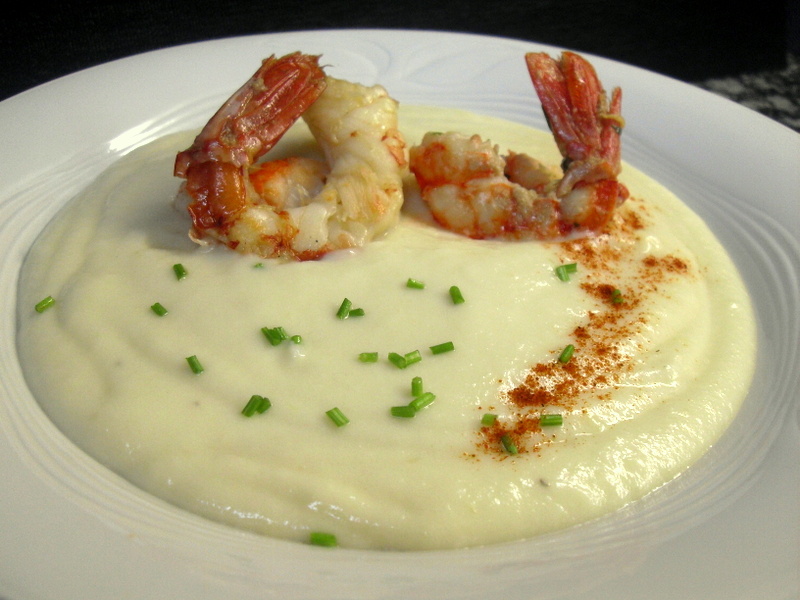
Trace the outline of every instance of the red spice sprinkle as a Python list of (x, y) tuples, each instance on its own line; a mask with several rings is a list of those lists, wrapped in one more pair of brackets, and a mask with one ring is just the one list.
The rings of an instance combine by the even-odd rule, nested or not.
[[(610, 400), (612, 391), (635, 366), (628, 350), (636, 335), (648, 321), (647, 298), (662, 293), (663, 285), (676, 277), (691, 275), (690, 265), (682, 258), (670, 255), (659, 257), (650, 255), (638, 260), (626, 252), (640, 240), (641, 230), (646, 226), (645, 209), (641, 202), (627, 203), (627, 210), (620, 210), (605, 234), (560, 243), (562, 263), (578, 262), (583, 275), (581, 289), (596, 302), (596, 309), (588, 313), (586, 319), (571, 332), (570, 342), (581, 348), (565, 365), (554, 359), (542, 361), (531, 366), (522, 384), (501, 391), (498, 404), (504, 406), (503, 416), (491, 426), (480, 428), (476, 445), (479, 452), (503, 460), (510, 457), (500, 441), (507, 434), (516, 446), (519, 454), (538, 452), (552, 440), (551, 435), (546, 436), (539, 425), (540, 415), (558, 408), (569, 420), (569, 413), (587, 413), (586, 402)], [(624, 289), (624, 302), (614, 302), (614, 293), (619, 288)], [(556, 358), (563, 348), (551, 349)]]

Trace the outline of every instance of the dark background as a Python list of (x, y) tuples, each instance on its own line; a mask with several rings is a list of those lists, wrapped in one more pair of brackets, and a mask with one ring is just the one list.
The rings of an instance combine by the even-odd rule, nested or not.
[(787, 51), (798, 52), (797, 14), (800, 0), (770, 0), (754, 3), (711, 2), (704, 0), (507, 0), (501, 3), (442, 0), (398, 0), (391, 2), (332, 0), (309, 0), (302, 2), (196, 0), (192, 3), (157, 1), (87, 4), (70, 2), (35, 4), (36, 8), (17, 8), (15, 16), (5, 16), (0, 22), (0, 100), (44, 82), (101, 63), (150, 50), (198, 41), (258, 33), (329, 28), (390, 28), (447, 30), (496, 35), (535, 41), (605, 56), (689, 81), (785, 67)]

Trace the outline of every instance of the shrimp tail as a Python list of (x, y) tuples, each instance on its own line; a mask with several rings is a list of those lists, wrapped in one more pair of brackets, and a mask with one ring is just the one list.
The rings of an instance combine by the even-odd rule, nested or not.
[(592, 65), (581, 56), (571, 52), (563, 52), (558, 61), (544, 53), (527, 53), (525, 59), (530, 76), (558, 148), (564, 159), (562, 165), (565, 175), (561, 182), (558, 194), (562, 196), (570, 192), (577, 182), (589, 182), (616, 178), (621, 169), (621, 151), (620, 136), (624, 123), (621, 113), (621, 89), (615, 88), (612, 92), (610, 102)]
[(297, 119), (314, 103), (326, 87), (326, 77), (318, 63), (319, 57), (296, 52), (279, 58), (272, 56), (264, 60), (253, 76), (222, 105), (197, 136), (191, 146), (177, 155), (173, 175), (186, 179), (186, 190), (192, 200), (187, 207), (193, 221), (195, 236), (202, 237), (204, 231), (213, 228), (225, 229), (235, 215), (245, 207), (247, 200), (247, 168), (272, 148)]
[(598, 231), (610, 221), (614, 211), (629, 195), (628, 189), (616, 179), (621, 171), (621, 133), (625, 123), (621, 113), (622, 94), (620, 88), (614, 88), (609, 99), (592, 65), (581, 56), (572, 52), (563, 52), (559, 61), (544, 53), (528, 53), (525, 58), (529, 73), (554, 139), (563, 158), (562, 165), (563, 175), (556, 189), (556, 195), (561, 201), (561, 212), (564, 223), (579, 223), (582, 229)]
[(184, 178), (191, 163), (212, 161), (225, 162), (239, 167), (248, 166), (272, 148), (295, 121), (315, 102), (326, 86), (325, 75), (318, 63), (319, 57), (296, 52), (279, 58), (272, 56), (264, 60), (253, 76), (222, 105), (201, 131), (190, 148), (179, 153), (176, 158), (174, 174)]

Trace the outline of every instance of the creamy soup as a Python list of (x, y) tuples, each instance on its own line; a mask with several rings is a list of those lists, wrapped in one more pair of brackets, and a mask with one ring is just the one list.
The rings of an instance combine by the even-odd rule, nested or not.
[[(334, 535), (342, 547), (382, 549), (449, 549), (516, 540), (584, 522), (633, 502), (682, 473), (716, 441), (730, 423), (747, 392), (754, 366), (755, 332), (747, 291), (727, 255), (701, 220), (662, 186), (626, 164), (622, 179), (632, 193), (604, 235), (560, 243), (476, 241), (448, 233), (432, 223), (409, 180), (401, 223), (385, 237), (358, 250), (333, 253), (318, 261), (286, 262), (242, 255), (220, 247), (205, 249), (188, 240), (189, 217), (171, 204), (179, 183), (172, 175), (174, 154), (192, 141), (189, 133), (163, 138), (123, 157), (62, 211), (37, 241), (23, 267), (19, 300), (19, 354), (30, 388), (52, 421), (92, 457), (148, 492), (199, 515), (269, 536), (306, 542), (314, 532)], [(512, 123), (452, 110), (402, 107), (401, 128), (411, 144), (430, 129), (480, 133), (499, 145), (559, 163), (551, 136)], [(308, 146), (308, 130), (299, 122), (273, 152), (286, 155)], [(254, 395), (269, 399), (269, 409), (246, 416), (243, 410)], [(420, 394), (426, 395), (412, 417), (393, 415)], [(336, 315), (346, 298), (357, 311), (342, 319)], [(56, 301), (41, 313), (33, 307), (47, 295)], [(268, 335), (282, 332), (289, 338), (273, 345)], [(454, 302), (451, 287), (459, 290), (464, 302)], [(176, 277), (175, 264), (185, 267), (185, 277)], [(576, 265), (559, 278), (558, 266)]]

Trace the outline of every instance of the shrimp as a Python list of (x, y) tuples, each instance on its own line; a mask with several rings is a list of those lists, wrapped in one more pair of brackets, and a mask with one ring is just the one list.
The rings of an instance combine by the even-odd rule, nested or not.
[(590, 63), (576, 53), (564, 52), (558, 61), (543, 53), (528, 53), (525, 57), (528, 70), (558, 148), (563, 158), (561, 177), (532, 157), (511, 152), (503, 158), (498, 147), (476, 135), (469, 136), (454, 132), (426, 133), (420, 144), (409, 149), (410, 167), (417, 180), (422, 198), (436, 221), (446, 229), (476, 239), (496, 238), (553, 240), (601, 231), (611, 220), (615, 209), (628, 197), (628, 190), (616, 179), (621, 170), (620, 135), (625, 122), (621, 116), (621, 90), (615, 87), (609, 101)]
[[(404, 139), (397, 127), (397, 104), (380, 85), (368, 87), (326, 76), (318, 63), (319, 57), (296, 53), (277, 58), (271, 55), (248, 81), (218, 110), (189, 147), (177, 155), (173, 174), (184, 179), (178, 195), (179, 203), (185, 204), (192, 221), (190, 237), (199, 244), (218, 243), (242, 253), (299, 260), (315, 260), (334, 250), (358, 247), (390, 230), (398, 221), (403, 198), (402, 177), (407, 165)], [(301, 116), (317, 142), (326, 160), (303, 157), (258, 162)]]

